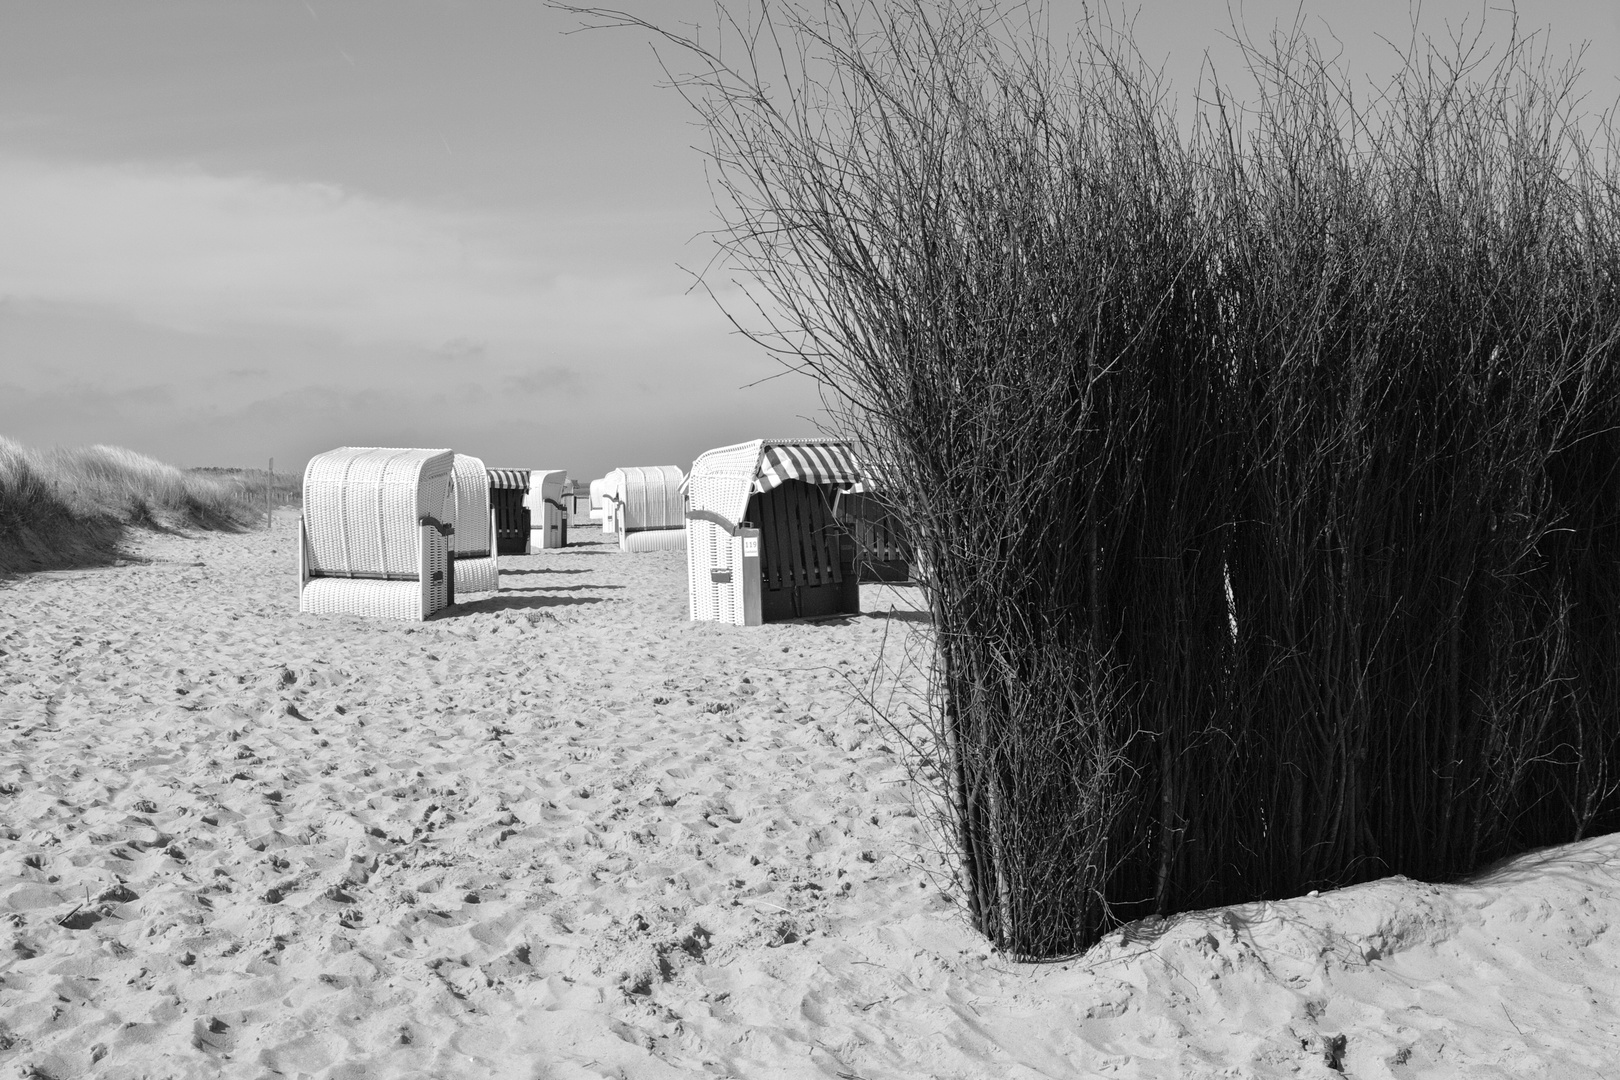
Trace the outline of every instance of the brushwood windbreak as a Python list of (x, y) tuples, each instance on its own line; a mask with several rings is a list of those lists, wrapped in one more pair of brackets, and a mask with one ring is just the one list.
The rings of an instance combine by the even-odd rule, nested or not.
[(1620, 826), (1620, 348), (1620, 186), (1601, 131), (1571, 112), (1572, 73), (1547, 67), (1524, 41), (1492, 56), (1419, 46), (1396, 81), (1367, 97), (1298, 35), (1249, 54), (1251, 108), (1211, 80), (1194, 124), (1180, 123), (1128, 41), (1086, 24), (1066, 52), (1050, 47), (1038, 5), (912, 0), (723, 6), (715, 35), (663, 34), (691, 61), (674, 80), (708, 124), (726, 256), (758, 304), (741, 322), (755, 339), (817, 377), (847, 436), (861, 441), (915, 544), (933, 616), (928, 726), (913, 742), (939, 792), (974, 925), (1008, 953), (1035, 958), (1079, 951), (1122, 920), (1403, 874), (1446, 879), (1513, 851)]

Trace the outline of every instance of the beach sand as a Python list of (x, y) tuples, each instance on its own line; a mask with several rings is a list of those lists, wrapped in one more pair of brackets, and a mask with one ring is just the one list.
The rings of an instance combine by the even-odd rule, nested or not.
[(600, 540), (502, 563), (504, 589), (421, 625), (297, 613), (291, 514), (266, 533), (143, 537), (126, 566), (15, 577), (0, 586), (0, 1077), (866, 1077), (1605, 1077), (1620, 1074), (1619, 836), (1525, 855), (1459, 886), (1392, 879), (1318, 896), (1214, 910), (1120, 931), (1076, 961), (1026, 966), (992, 954), (968, 926), (898, 739), (860, 701), (881, 650), (891, 657), (926, 631), (914, 589), (863, 586), (864, 616), (826, 623), (737, 628), (687, 622), (684, 555), (626, 555)]

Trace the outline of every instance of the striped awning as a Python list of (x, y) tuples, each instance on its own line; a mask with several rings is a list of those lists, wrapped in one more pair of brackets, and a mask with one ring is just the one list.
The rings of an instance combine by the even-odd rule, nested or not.
[(490, 487), (495, 488), (529, 490), (531, 469), (488, 469)]
[(694, 461), (687, 482), (687, 520), (704, 519), (716, 522), (733, 535), (745, 515), (751, 494), (770, 492), (791, 479), (817, 486), (849, 488), (862, 480), (864, 471), (851, 441), (824, 437), (775, 440), (754, 440), (706, 451)]
[(783, 443), (764, 443), (754, 487), (760, 493), (768, 492), (788, 480), (797, 480), (814, 485), (832, 484), (845, 488), (862, 480), (862, 469), (850, 444), (842, 441), (803, 440)]

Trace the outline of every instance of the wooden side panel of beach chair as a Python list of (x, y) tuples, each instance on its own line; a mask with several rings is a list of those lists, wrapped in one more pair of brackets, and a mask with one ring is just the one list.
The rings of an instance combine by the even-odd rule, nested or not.
[(756, 522), (763, 540), (761, 555), (762, 608), (766, 622), (799, 617), (817, 617), (858, 610), (859, 603), (849, 543), (821, 488), (791, 480), (749, 500), (749, 519)]
[(819, 580), (814, 574), (815, 563), (809, 522), (802, 487), (796, 483), (783, 485), (783, 490), (787, 494), (788, 514), (792, 539), (790, 546), (793, 556), (794, 584), (801, 589), (819, 584)]
[(783, 569), (787, 561), (786, 539), (777, 512), (777, 507), (774, 502), (767, 502), (765, 496), (756, 494), (749, 497), (747, 520), (756, 526), (761, 536), (761, 589), (772, 591), (781, 589), (789, 582)]
[(530, 541), (531, 523), (530, 511), (525, 500), (526, 490), (522, 488), (499, 486), (491, 489), (491, 500), (495, 518), (494, 530), (497, 541), (497, 554), (520, 555), (528, 553)]
[(803, 571), (803, 580), (799, 583), (806, 587), (818, 587), (842, 583), (842, 577), (835, 526), (822, 491), (815, 486), (798, 483), (783, 486), (791, 492), (790, 498)]
[(768, 592), (778, 591), (790, 584), (791, 579), (783, 571), (789, 560), (786, 532), (781, 526), (780, 499), (772, 498), (774, 492), (767, 495), (754, 494), (749, 498), (746, 518), (757, 526), (761, 535), (761, 587)]
[(839, 546), (841, 529), (837, 525), (822, 489), (806, 485), (803, 497), (808, 520), (811, 555), (814, 560), (817, 578), (816, 585), (841, 585), (843, 578)]
[(807, 581), (803, 541), (792, 495), (793, 484), (785, 484), (775, 489), (779, 534), (782, 538), (784, 588), (802, 588)]
[(861, 581), (899, 583), (911, 578), (910, 553), (892, 511), (879, 499), (868, 493), (852, 493), (843, 496), (835, 516), (854, 542), (856, 570)]

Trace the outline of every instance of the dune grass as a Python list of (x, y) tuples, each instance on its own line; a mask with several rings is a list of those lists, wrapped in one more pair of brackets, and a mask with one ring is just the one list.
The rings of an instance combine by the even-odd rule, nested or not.
[(204, 466), (185, 470), (191, 474), (196, 474), (219, 482), (231, 484), (246, 489), (248, 502), (259, 513), (263, 513), (267, 502), (273, 506), (302, 505), (302, 475), (274, 472), (262, 469)]
[(241, 530), (262, 519), (265, 505), (264, 484), (239, 475), (186, 471), (123, 448), (100, 445), (77, 448), (32, 449), (0, 436), (0, 574), (111, 563), (122, 557), (121, 545), (129, 530)]

